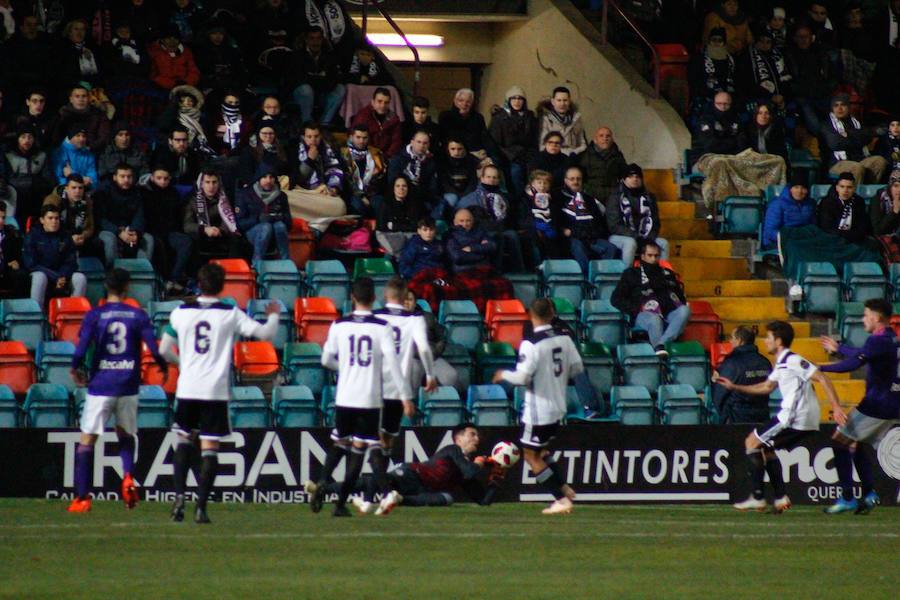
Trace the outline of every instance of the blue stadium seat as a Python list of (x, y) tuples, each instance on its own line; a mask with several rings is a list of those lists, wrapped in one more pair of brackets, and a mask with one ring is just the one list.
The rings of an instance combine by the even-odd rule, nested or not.
[(765, 200), (766, 204), (770, 203), (780, 195), (786, 186), (782, 184), (771, 184), (766, 186), (765, 193)]
[(473, 423), (479, 426), (507, 426), (511, 424), (511, 415), (512, 407), (505, 390), (502, 386), (495, 384), (469, 386), (467, 394), (467, 409), (472, 416)]
[(154, 268), (150, 261), (146, 259), (137, 258), (133, 259), (123, 259), (121, 258), (114, 261), (114, 267), (124, 269), (130, 273), (131, 279), (129, 286), (128, 295), (132, 298), (139, 302), (141, 306), (145, 307), (149, 306), (149, 303), (158, 299), (158, 279)]
[(753, 196), (728, 196), (721, 204), (720, 209), (722, 218), (720, 230), (724, 234), (734, 234), (755, 235), (763, 217), (764, 205), (762, 198)]
[(540, 265), (545, 295), (554, 298), (564, 297), (575, 306), (580, 306), (584, 293), (584, 274), (576, 261), (569, 259), (547, 259)]
[(171, 301), (154, 301), (149, 303), (147, 310), (154, 328), (154, 331), (157, 338), (161, 338), (163, 332), (165, 327), (169, 322), (170, 316), (172, 311), (184, 302), (180, 300), (173, 300)]
[(527, 307), (540, 295), (540, 280), (539, 276), (533, 273), (508, 273), (503, 275), (512, 283), (515, 296), (518, 299)]
[(87, 286), (85, 295), (88, 299), (92, 306), (97, 306), (100, 300), (105, 298), (105, 287), (104, 283), (106, 274), (105, 269), (101, 261), (95, 257), (78, 257), (78, 271), (85, 275), (87, 282)]
[(581, 315), (582, 339), (589, 342), (600, 342), (612, 347), (618, 346), (626, 341), (627, 331), (626, 317), (607, 300), (584, 300), (581, 304)]
[(34, 352), (39, 344), (46, 336), (46, 319), (40, 305), (36, 301), (30, 299), (9, 299), (0, 301), (0, 339), (21, 341), (29, 351)]
[(620, 279), (622, 274), (626, 267), (623, 261), (618, 259), (591, 260), (589, 264), (588, 282), (593, 288), (593, 298), (596, 299), (608, 300), (611, 296)]
[(262, 390), (255, 386), (237, 386), (232, 388), (232, 399), (229, 403), (231, 423), (234, 428), (265, 428), (270, 427), (269, 408)]
[(164, 389), (157, 385), (140, 385), (137, 421), (138, 429), (153, 428), (167, 428), (171, 427), (172, 415), (171, 404)]
[(861, 348), (868, 337), (862, 321), (864, 307), (863, 303), (853, 302), (846, 302), (839, 305), (836, 316), (839, 334), (843, 342), (857, 348)]
[(337, 307), (341, 307), (345, 301), (349, 300), (349, 276), (343, 264), (337, 260), (311, 260), (306, 263), (305, 270), (306, 279), (304, 283), (307, 289), (307, 295), (313, 297), (326, 297), (331, 299)]
[(693, 386), (684, 384), (669, 384), (658, 387), (658, 409), (661, 416), (661, 423), (668, 425), (701, 425), (703, 409), (701, 401)]
[(440, 386), (437, 390), (429, 394), (425, 392), (424, 388), (419, 388), (418, 402), (420, 409), (423, 413), (423, 424), (427, 426), (446, 427), (451, 427), (461, 424), (464, 420), (465, 407), (458, 393), (454, 387), (446, 386)]
[(458, 344), (471, 349), (483, 339), (484, 331), (483, 319), (474, 302), (468, 300), (454, 301), (445, 300), (440, 303), (438, 314), (438, 322), (447, 328), (447, 339), (448, 343)]
[(673, 383), (690, 385), (697, 392), (702, 391), (710, 382), (709, 361), (702, 345), (694, 340), (683, 342), (670, 342), (665, 345), (668, 353), (668, 370), (670, 379)]
[(35, 356), (35, 362), (38, 372), (38, 380), (43, 383), (54, 383), (62, 385), (71, 393), (77, 386), (71, 377), (70, 372), (72, 364), (72, 358), (76, 349), (74, 343), (63, 341), (43, 341), (38, 346)]
[(296, 342), (285, 345), (282, 361), (286, 378), (286, 383), (290, 385), (300, 385), (308, 387), (316, 397), (321, 394), (327, 378), (325, 369), (321, 366), (321, 359), (322, 349), (318, 344), (310, 342)]
[(617, 347), (617, 361), (623, 372), (623, 384), (630, 386), (643, 386), (653, 394), (661, 383), (660, 365), (660, 358), (656, 354), (652, 346), (648, 343), (637, 343), (635, 344), (622, 344)]
[(15, 428), (19, 427), (20, 421), (20, 409), (13, 392), (11, 388), (4, 384), (0, 384), (0, 428)]
[(654, 424), (655, 408), (648, 389), (642, 386), (624, 385), (613, 387), (610, 394), (612, 414), (619, 418), (619, 422), (623, 425), (650, 425)]
[(300, 294), (300, 288), (302, 281), (302, 277), (295, 263), (290, 260), (263, 260), (256, 265), (257, 273), (258, 297), (269, 298), (280, 300), (285, 306), (293, 306), (295, 300)]
[(430, 304), (426, 300), (422, 299), (418, 299), (416, 302), (418, 309), (425, 313), (433, 313)]
[(319, 425), (319, 407), (310, 388), (304, 385), (293, 385), (289, 386), (276, 386), (273, 391), (272, 402), (272, 408), (276, 427), (313, 427)]
[(34, 428), (65, 428), (71, 425), (71, 410), (68, 391), (62, 386), (58, 384), (42, 383), (36, 383), (29, 387), (23, 407), (26, 419), (26, 426)]
[(887, 297), (887, 281), (880, 265), (875, 262), (850, 262), (844, 264), (844, 269), (842, 282), (845, 292), (845, 299), (852, 302), (864, 302), (870, 299)]
[(247, 314), (252, 318), (260, 322), (265, 322), (266, 318), (266, 308), (269, 302), (273, 300), (278, 303), (280, 308), (279, 319), (279, 324), (276, 335), (272, 342), (277, 351), (281, 351), (290, 341), (294, 339), (294, 324), (293, 315), (288, 309), (286, 305), (279, 299), (251, 299), (247, 305)]
[(835, 312), (841, 297), (841, 281), (833, 265), (826, 262), (807, 262), (799, 264), (799, 274), (798, 283), (803, 291), (802, 307), (806, 312), (828, 314)]
[(445, 348), (441, 356), (445, 360), (454, 368), (457, 374), (457, 380), (454, 387), (461, 393), (465, 393), (469, 386), (474, 381), (473, 362), (471, 354), (464, 346), (448, 343)]

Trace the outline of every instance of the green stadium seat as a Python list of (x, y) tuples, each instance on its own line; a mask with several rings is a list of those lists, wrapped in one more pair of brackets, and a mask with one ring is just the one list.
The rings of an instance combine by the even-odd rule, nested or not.
[(826, 262), (806, 262), (800, 264), (798, 282), (803, 291), (802, 307), (805, 312), (827, 314), (834, 313), (838, 306), (841, 296), (841, 281), (833, 265)]
[(493, 384), (469, 386), (467, 394), (467, 410), (472, 416), (473, 423), (478, 426), (508, 426), (512, 424), (511, 414), (512, 407), (505, 390), (501, 385)]
[(653, 348), (649, 343), (637, 343), (635, 344), (622, 344), (617, 347), (617, 361), (623, 372), (623, 384), (630, 386), (636, 385), (645, 387), (648, 391), (655, 392), (661, 382), (660, 361)]
[(479, 344), (476, 349), (476, 362), (478, 373), (479, 382), (484, 383), (491, 383), (494, 374), (496, 370), (507, 370), (514, 369), (517, 361), (517, 354), (514, 348), (510, 344), (502, 342), (489, 342)]
[(237, 386), (232, 388), (232, 398), (229, 404), (231, 423), (234, 428), (266, 428), (270, 427), (269, 408), (262, 390), (255, 386)]
[(154, 328), (155, 336), (160, 339), (166, 326), (169, 322), (170, 316), (173, 310), (184, 303), (180, 300), (174, 300), (170, 301), (153, 301), (148, 304), (147, 310)]
[(87, 286), (85, 295), (93, 306), (97, 306), (100, 300), (105, 298), (105, 281), (106, 271), (101, 261), (95, 257), (78, 257), (78, 271), (85, 275), (87, 282)]
[(47, 383), (37, 383), (30, 386), (26, 395), (23, 410), (25, 414), (27, 426), (33, 428), (68, 428), (71, 424), (71, 410), (68, 391), (62, 385)]
[(375, 298), (382, 298), (385, 284), (391, 279), (397, 275), (393, 265), (389, 259), (385, 258), (357, 258), (354, 263), (353, 276), (354, 280), (360, 277), (366, 276), (371, 278), (375, 285)]
[(292, 385), (290, 386), (276, 386), (273, 391), (272, 402), (272, 408), (276, 427), (316, 427), (319, 423), (319, 407), (310, 388), (304, 385)]
[(8, 385), (0, 384), (0, 428), (17, 428), (20, 424), (20, 409), (12, 390)]
[(721, 234), (732, 234), (755, 235), (762, 220), (764, 209), (764, 203), (762, 198), (754, 196), (728, 196), (721, 204), (720, 208), (722, 219), (720, 226)]
[(72, 360), (76, 348), (73, 343), (65, 341), (44, 341), (39, 344), (35, 356), (35, 362), (38, 372), (38, 380), (42, 383), (54, 383), (62, 385), (71, 393), (77, 387), (70, 375)]
[(44, 313), (40, 305), (34, 299), (8, 299), (0, 301), (0, 338), (7, 340), (14, 340), (22, 342), (29, 351), (35, 351), (39, 343), (45, 339), (47, 330)]
[(468, 388), (474, 379), (472, 356), (467, 348), (461, 345), (448, 343), (445, 348), (441, 356), (445, 360), (454, 368), (457, 374), (457, 379), (455, 387), (459, 393), (465, 393)]
[(508, 273), (503, 275), (512, 283), (515, 297), (523, 303), (527, 308), (540, 294), (540, 280), (539, 276), (533, 273)]
[(875, 262), (852, 262), (844, 264), (842, 284), (845, 292), (844, 296), (846, 300), (853, 302), (864, 302), (870, 299), (887, 297), (887, 281), (880, 265)]
[(153, 428), (167, 428), (171, 427), (172, 415), (171, 404), (164, 389), (160, 386), (154, 385), (141, 385), (139, 391), (139, 401), (137, 419), (138, 429)]
[(584, 290), (584, 274), (576, 261), (569, 259), (548, 259), (543, 262), (540, 267), (542, 275), (545, 296), (556, 298), (566, 298), (574, 306), (579, 306), (583, 300)]
[(837, 311), (836, 320), (838, 324), (838, 332), (843, 342), (857, 348), (861, 348), (868, 337), (862, 321), (864, 305), (858, 302), (846, 302), (839, 305)]
[(650, 425), (654, 424), (655, 408), (649, 392), (646, 387), (638, 385), (622, 385), (613, 387), (610, 394), (612, 414), (619, 418), (619, 422), (623, 425)]
[(129, 272), (131, 279), (128, 292), (129, 297), (133, 298), (145, 307), (152, 301), (157, 300), (159, 287), (156, 273), (154, 268), (149, 260), (140, 258), (130, 259), (125, 259), (121, 258), (114, 261), (114, 267), (123, 269)]
[(286, 384), (293, 386), (304, 386), (309, 388), (315, 396), (320, 396), (326, 381), (326, 371), (321, 365), (322, 347), (315, 343), (305, 342), (295, 342), (285, 345), (282, 362), (286, 376)]
[(332, 427), (334, 426), (334, 417), (336, 393), (336, 386), (332, 385), (328, 385), (323, 388), (321, 398), (320, 407), (320, 411), (323, 417), (323, 426)]
[(553, 298), (552, 301), (556, 315), (560, 318), (568, 323), (575, 329), (577, 325), (578, 320), (575, 306), (565, 298)]
[(589, 266), (588, 281), (593, 288), (593, 298), (596, 299), (608, 300), (611, 296), (620, 279), (622, 274), (626, 267), (623, 261), (619, 259), (590, 260)]
[(464, 422), (465, 407), (458, 393), (454, 387), (446, 386), (439, 386), (437, 390), (431, 393), (425, 392), (424, 388), (419, 388), (418, 402), (420, 409), (423, 413), (423, 424), (427, 426), (442, 427), (454, 427)]
[(697, 392), (703, 390), (709, 383), (710, 378), (709, 369), (709, 363), (702, 345), (694, 340), (682, 342), (670, 342), (665, 345), (668, 353), (668, 370), (670, 379), (673, 383), (690, 385)]
[(452, 300), (444, 300), (439, 304), (438, 315), (438, 322), (447, 328), (447, 343), (458, 344), (471, 349), (483, 339), (483, 320), (474, 302), (467, 300), (456, 301)]
[(279, 324), (276, 335), (272, 342), (277, 350), (281, 350), (290, 342), (294, 339), (294, 324), (292, 316), (287, 307), (280, 299), (274, 298), (272, 299), (254, 299), (249, 301), (247, 305), (247, 314), (252, 318), (260, 322), (265, 322), (267, 318), (266, 311), (267, 305), (273, 300), (278, 303), (280, 308), (279, 319)]
[(301, 291), (302, 277), (295, 263), (290, 260), (262, 260), (257, 265), (257, 283), (258, 293), (260, 297), (280, 300), (286, 306), (292, 306), (295, 299), (299, 296)]
[(612, 387), (615, 382), (615, 361), (609, 349), (605, 344), (598, 342), (583, 342), (578, 346), (589, 379), (596, 392), (604, 398), (608, 398)]
[(627, 326), (625, 316), (607, 300), (584, 300), (581, 304), (581, 318), (582, 338), (588, 342), (600, 342), (612, 347), (625, 343), (627, 334)]
[(661, 416), (661, 423), (668, 425), (699, 425), (702, 421), (703, 408), (702, 403), (693, 386), (685, 384), (669, 384), (658, 387), (658, 409)]
[(343, 264), (337, 260), (312, 260), (307, 262), (305, 269), (305, 288), (309, 296), (330, 298), (336, 306), (342, 306), (345, 301), (349, 300), (349, 277)]

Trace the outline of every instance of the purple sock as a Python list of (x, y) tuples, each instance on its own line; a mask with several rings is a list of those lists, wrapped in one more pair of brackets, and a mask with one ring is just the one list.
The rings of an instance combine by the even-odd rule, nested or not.
[(134, 435), (125, 434), (118, 439), (119, 443), (119, 452), (122, 462), (124, 474), (133, 473), (134, 465), (135, 441)]
[(75, 479), (75, 490), (78, 498), (84, 499), (88, 497), (90, 476), (93, 466), (94, 447), (90, 445), (79, 444), (76, 449), (74, 477)]
[(834, 449), (834, 463), (838, 474), (839, 480), (842, 490), (843, 499), (849, 501), (853, 499), (853, 461), (850, 451), (842, 445), (835, 444)]

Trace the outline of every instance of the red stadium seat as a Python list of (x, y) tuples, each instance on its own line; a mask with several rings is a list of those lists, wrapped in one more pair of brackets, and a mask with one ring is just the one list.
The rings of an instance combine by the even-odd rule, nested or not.
[(310, 297), (306, 298), (297, 298), (294, 305), (294, 321), (298, 341), (313, 342), (323, 345), (327, 337), (328, 331), (331, 325), (339, 316), (337, 309), (330, 298), (320, 297)]
[(713, 344), (720, 342), (723, 331), (723, 325), (719, 317), (714, 311), (709, 302), (701, 301), (688, 301), (691, 309), (691, 317), (685, 329), (680, 338), (681, 341), (696, 340), (709, 352)]
[(54, 340), (67, 341), (77, 344), (81, 323), (86, 313), (92, 309), (89, 300), (84, 297), (62, 297), (51, 299), (49, 307), (49, 321)]
[(258, 378), (275, 376), (279, 369), (279, 363), (275, 348), (271, 342), (267, 341), (247, 341), (234, 344), (234, 367), (239, 382), (246, 377)]
[(896, 335), (900, 336), (900, 315), (893, 315), (890, 320), (890, 325), (895, 332)]
[(244, 259), (213, 259), (209, 263), (217, 264), (225, 270), (225, 282), (222, 293), (223, 296), (230, 296), (234, 298), (238, 306), (242, 309), (246, 309), (247, 303), (256, 297), (256, 277), (249, 264)]
[(514, 299), (512, 300), (490, 300), (486, 302), (485, 317), (486, 328), (491, 341), (508, 343), (517, 349), (523, 339), (523, 326), (529, 319), (526, 309), (520, 300)]
[(23, 342), (17, 341), (1, 341), (0, 346), (0, 381), (10, 387), (14, 394), (25, 395), (30, 385), (36, 382), (36, 371), (33, 359)]
[(288, 235), (289, 250), (290, 258), (300, 269), (304, 268), (306, 264), (311, 258), (315, 249), (315, 235), (310, 228), (307, 221), (303, 219), (294, 218), (292, 222), (292, 228)]
[(179, 370), (177, 366), (170, 363), (168, 366), (168, 377), (164, 385), (161, 371), (146, 345), (142, 345), (141, 366), (141, 382), (145, 385), (157, 385), (162, 386), (166, 393), (170, 395), (174, 395), (176, 391), (179, 374)]
[(733, 349), (731, 342), (720, 342), (712, 344), (710, 348), (711, 363), (712, 369), (718, 369), (724, 359), (730, 354)]

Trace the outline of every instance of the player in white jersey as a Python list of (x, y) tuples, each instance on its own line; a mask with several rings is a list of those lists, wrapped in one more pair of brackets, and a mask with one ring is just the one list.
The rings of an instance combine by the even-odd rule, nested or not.
[(785, 491), (782, 473), (782, 466), (774, 450), (782, 448), (792, 448), (809, 435), (819, 430), (819, 404), (812, 384), (817, 381), (822, 385), (829, 400), (834, 404), (838, 404), (838, 397), (830, 380), (814, 364), (789, 350), (795, 334), (789, 322), (773, 321), (767, 325), (766, 350), (775, 357), (775, 365), (767, 380), (753, 385), (736, 385), (727, 378), (719, 377), (716, 381), (726, 389), (750, 395), (768, 395), (778, 387), (782, 396), (781, 410), (766, 426), (757, 428), (746, 437), (745, 446), (752, 489), (751, 495), (747, 500), (733, 504), (736, 509), (744, 511), (750, 510), (765, 511), (767, 507), (764, 491), (764, 477), (767, 472), (774, 489), (773, 512), (780, 513), (791, 507), (791, 502)]
[[(333, 514), (337, 517), (351, 516), (346, 507), (346, 500), (354, 488), (361, 472), (367, 448), (372, 448), (372, 456), (384, 457), (380, 451), (379, 425), (383, 400), (384, 379), (388, 378), (397, 383), (397, 397), (403, 403), (404, 413), (411, 417), (415, 411), (409, 386), (400, 369), (391, 328), (386, 322), (375, 317), (370, 310), (374, 301), (374, 283), (370, 278), (364, 277), (354, 281), (351, 292), (354, 308), (352, 315), (338, 320), (331, 327), (322, 353), (322, 365), (338, 372), (335, 408), (335, 425), (330, 437), (334, 442), (328, 453), (319, 482), (306, 481), (303, 487), (310, 496), (311, 509), (316, 513), (321, 510), (326, 485), (341, 459), (346, 456), (347, 460), (345, 476)], [(400, 502), (396, 496), (392, 502)]]
[(494, 383), (506, 382), (515, 385), (526, 385), (526, 391), (521, 420), (522, 424), (520, 442), (523, 447), (523, 456), (540, 484), (554, 496), (555, 500), (543, 513), (548, 514), (568, 513), (572, 511), (575, 493), (565, 481), (565, 474), (562, 469), (553, 459), (548, 446), (557, 434), (562, 420), (566, 414), (566, 389), (569, 379), (584, 371), (583, 362), (571, 338), (565, 333), (554, 329), (551, 324), (554, 314), (553, 304), (548, 298), (538, 298), (532, 304), (529, 313), (533, 328), (533, 334), (524, 340), (519, 349), (518, 363), (514, 371), (497, 371), (493, 379)]
[(180, 374), (176, 391), (176, 407), (172, 429), (177, 435), (174, 465), (174, 485), (176, 496), (171, 515), (173, 521), (182, 521), (184, 516), (185, 490), (194, 432), (199, 432), (202, 459), (195, 519), (196, 523), (209, 523), (206, 506), (218, 467), (219, 440), (231, 433), (228, 406), (231, 394), (233, 344), (238, 336), (272, 340), (277, 332), (279, 307), (274, 301), (266, 307), (267, 319), (265, 324), (258, 323), (237, 307), (220, 301), (218, 297), (224, 287), (225, 273), (220, 265), (206, 264), (198, 272), (199, 297), (178, 307), (171, 313), (169, 326), (163, 336), (160, 351), (169, 360), (180, 364)]

